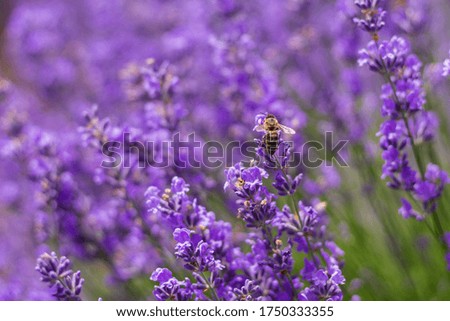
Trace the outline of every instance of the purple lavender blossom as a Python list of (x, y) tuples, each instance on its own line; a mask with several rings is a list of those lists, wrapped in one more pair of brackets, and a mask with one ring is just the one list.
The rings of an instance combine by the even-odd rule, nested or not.
[(255, 284), (255, 282), (247, 279), (245, 282), (245, 285), (240, 288), (241, 289), (235, 288), (234, 291), (234, 296), (235, 294), (237, 300), (242, 301), (252, 301), (257, 298), (262, 296), (262, 292), (260, 286)]
[(387, 12), (378, 7), (378, 0), (355, 0), (355, 4), (361, 9), (362, 18), (355, 17), (353, 20), (360, 28), (368, 32), (377, 32), (384, 27), (385, 23), (384, 19)]
[(172, 277), (172, 272), (165, 268), (157, 268), (153, 273), (150, 279), (160, 283), (160, 285), (156, 286), (154, 292), (155, 297), (157, 300), (164, 301), (170, 300), (185, 301), (192, 299), (194, 293), (193, 291), (191, 282), (187, 279), (184, 281), (179, 281), (175, 278)]
[(299, 293), (299, 300), (306, 301), (318, 301), (316, 300), (337, 301), (342, 300), (342, 293), (340, 290), (339, 285), (343, 283), (345, 280), (341, 273), (340, 269), (336, 267), (332, 267), (327, 270), (318, 270), (313, 273), (310, 273), (307, 279), (309, 279), (311, 283), (311, 287), (306, 288), (306, 289)]
[(402, 207), (399, 208), (399, 213), (404, 219), (413, 218), (419, 221), (421, 221), (424, 219), (423, 215), (419, 214), (418, 212), (414, 210), (411, 204), (406, 200), (402, 198), (401, 200), (402, 204)]
[(359, 52), (359, 57), (358, 62), (360, 66), (368, 65), (371, 70), (379, 73), (390, 72), (397, 69), (405, 64), (406, 57), (409, 52), (409, 44), (402, 38), (395, 36), (393, 36), (390, 41), (383, 41), (379, 43), (373, 41), (369, 42), (366, 49), (361, 49)]
[(48, 284), (50, 288), (54, 289), (53, 297), (60, 301), (77, 301), (81, 300), (80, 295), (84, 281), (81, 277), (81, 271), (73, 272), (71, 269), (71, 261), (64, 256), (58, 258), (53, 251), (51, 254), (45, 253), (40, 256), (37, 261), (36, 269), (41, 275), (41, 281)]
[(207, 271), (216, 272), (222, 270), (224, 267), (219, 260), (215, 260), (213, 255), (214, 251), (208, 244), (202, 240), (200, 236), (185, 228), (182, 229), (178, 228), (173, 233), (174, 238), (177, 242), (175, 249), (175, 256), (183, 260), (185, 263), (184, 267), (189, 270), (202, 272)]
[(283, 175), (281, 171), (279, 171), (276, 175), (274, 184), (273, 185), (277, 190), (279, 195), (282, 196), (290, 194), (294, 194), (296, 190), (299, 185), (303, 175), (302, 173), (298, 174), (295, 178), (292, 179), (290, 175)]
[(441, 196), (445, 186), (450, 183), (450, 180), (447, 173), (439, 168), (436, 164), (428, 163), (426, 170), (424, 180), (419, 181), (415, 186), (415, 193), (417, 197), (423, 204), (424, 209), (428, 212), (433, 212), (436, 210), (437, 202), (436, 204), (437, 199)]
[(265, 170), (258, 167), (244, 168), (239, 163), (225, 171), (226, 176), (228, 177), (223, 189), (230, 188), (236, 193), (236, 195), (244, 199), (252, 198), (256, 195), (259, 195), (259, 191), (264, 188), (262, 183), (262, 179), (268, 177), (268, 174)]

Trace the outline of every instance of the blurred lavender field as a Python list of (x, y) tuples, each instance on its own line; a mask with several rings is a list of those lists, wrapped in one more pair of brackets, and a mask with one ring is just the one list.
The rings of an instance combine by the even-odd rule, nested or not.
[[(450, 300), (450, 193), (448, 185), (450, 126), (450, 4), (448, 0), (95, 0), (0, 0), (0, 300), (234, 300)], [(199, 145), (214, 141), (218, 147), (233, 143), (253, 142), (255, 161), (251, 162), (236, 149), (229, 153), (226, 164), (213, 167), (204, 150), (191, 148), (193, 132)], [(309, 157), (322, 160), (321, 166), (291, 165), (288, 159), (313, 141), (327, 145)], [(179, 153), (163, 148), (176, 137), (189, 142)], [(336, 162), (337, 155), (327, 152), (340, 141), (347, 142), (339, 154), (348, 166)], [(120, 149), (110, 142), (122, 142), (125, 134), (130, 140)], [(154, 149), (142, 149), (150, 141)], [(324, 138), (332, 132), (332, 143)], [(194, 157), (201, 165), (191, 165)]]

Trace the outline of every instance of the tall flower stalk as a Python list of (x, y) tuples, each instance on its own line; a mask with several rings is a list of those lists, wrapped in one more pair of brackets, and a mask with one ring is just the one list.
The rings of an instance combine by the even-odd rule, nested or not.
[[(423, 220), (428, 216), (432, 217), (434, 228), (433, 233), (445, 248), (444, 231), (437, 206), (446, 184), (450, 182), (447, 173), (431, 162), (426, 165), (417, 142), (429, 142), (434, 138), (435, 130), (436, 116), (430, 111), (425, 110), (426, 101), (421, 72), (422, 64), (416, 55), (412, 54), (408, 41), (398, 36), (394, 36), (389, 40), (380, 40), (379, 32), (385, 24), (384, 19), (386, 12), (381, 8), (377, 0), (358, 0), (354, 3), (361, 9), (361, 17), (355, 17), (354, 22), (364, 30), (370, 33), (372, 40), (365, 49), (360, 50), (358, 63), (362, 66), (367, 65), (370, 70), (380, 74), (386, 82), (382, 87), (381, 98), (383, 102), (381, 113), (385, 119), (378, 133), (384, 163), (382, 170), (382, 178), (388, 180), (387, 185), (391, 188), (403, 191), (406, 198), (401, 199), (402, 205), (399, 209), (399, 213), (405, 218), (414, 218), (418, 220)], [(411, 149), (418, 170), (412, 168), (406, 147)], [(417, 208), (420, 203), (420, 209)]]
[[(288, 174), (291, 151), (291, 145), (283, 140), (281, 130), (277, 128), (276, 133), (277, 148), (274, 152), (271, 140), (267, 137), (275, 134), (266, 132), (262, 138), (256, 140), (258, 144), (257, 153), (261, 158), (263, 166), (274, 174), (272, 186), (276, 189), (278, 196), (287, 196), (292, 204), (292, 209), (286, 206), (283, 208), (284, 222), (280, 229), (285, 231), (298, 245), (297, 249), (302, 249), (308, 257), (304, 258), (305, 266), (302, 272), (303, 278), (311, 285), (299, 293), (299, 300), (315, 300), (322, 297), (323, 291), (322, 284), (315, 279), (318, 275), (329, 277), (326, 288), (327, 298), (343, 298), (338, 285), (345, 283), (340, 270), (343, 264), (340, 258), (344, 253), (332, 240), (327, 239), (326, 230), (325, 203), (318, 203), (315, 207), (307, 206), (301, 201), (296, 200), (295, 195), (304, 174), (300, 173), (294, 177)], [(255, 128), (263, 126), (268, 116), (267, 112), (255, 116)]]

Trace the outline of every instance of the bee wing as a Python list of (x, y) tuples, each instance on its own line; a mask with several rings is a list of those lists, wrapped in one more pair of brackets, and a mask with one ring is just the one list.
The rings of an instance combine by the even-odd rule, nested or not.
[(263, 124), (261, 124), (256, 126), (252, 129), (255, 131), (260, 132), (265, 132), (265, 130)]
[(291, 128), (281, 124), (279, 124), (279, 127), (282, 132), (286, 134), (292, 135), (296, 133), (294, 129)]

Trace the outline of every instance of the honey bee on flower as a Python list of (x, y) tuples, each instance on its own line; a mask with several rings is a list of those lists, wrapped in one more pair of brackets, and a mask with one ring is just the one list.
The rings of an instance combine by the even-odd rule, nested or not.
[(257, 123), (259, 124), (254, 127), (254, 130), (260, 132), (265, 132), (262, 140), (264, 144), (269, 155), (273, 155), (278, 148), (280, 141), (280, 132), (291, 135), (296, 134), (295, 130), (291, 128), (281, 124), (273, 114), (266, 114), (264, 118), (261, 118), (261, 114), (257, 116)]

